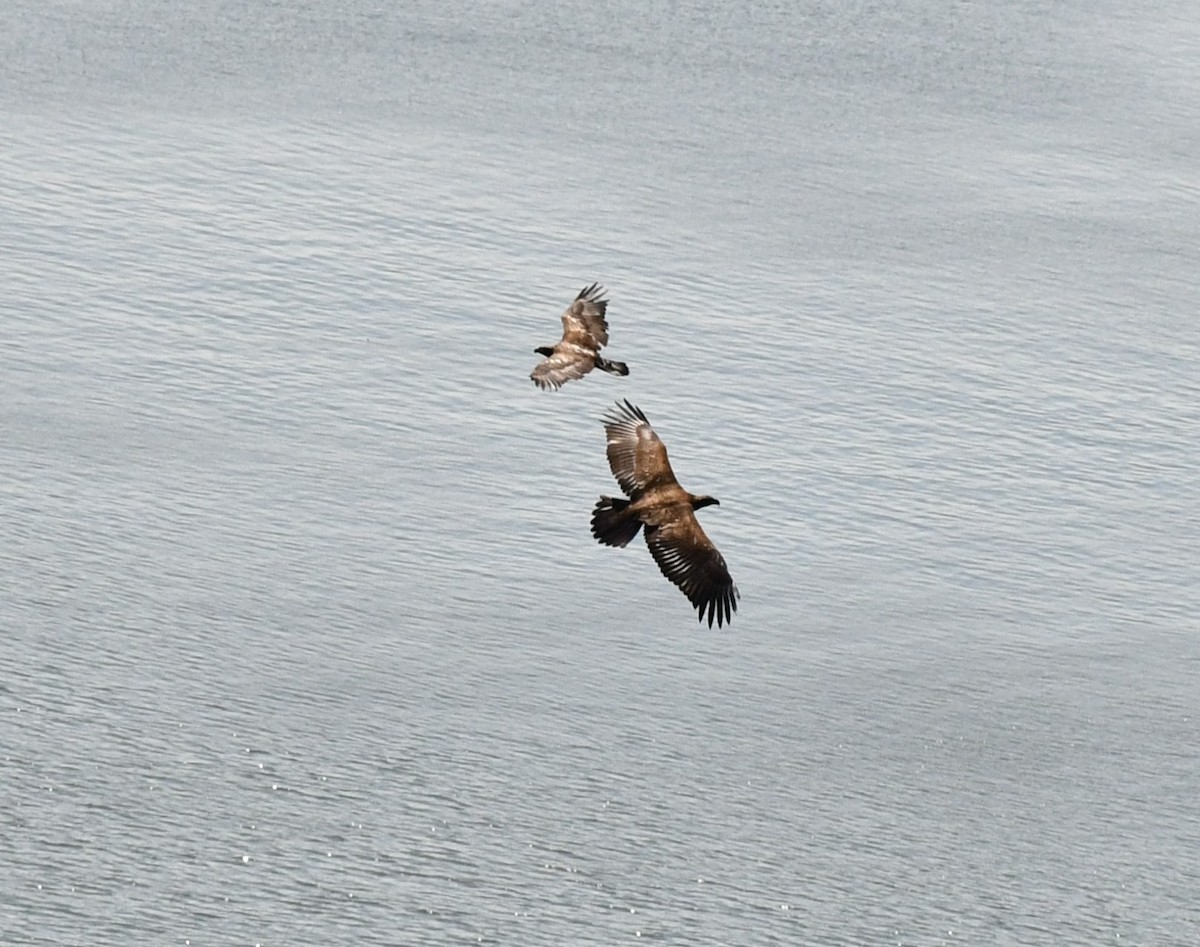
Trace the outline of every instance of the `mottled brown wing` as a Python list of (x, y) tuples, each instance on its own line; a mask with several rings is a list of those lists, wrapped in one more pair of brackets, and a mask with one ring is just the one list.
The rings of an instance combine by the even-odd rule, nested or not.
[(681, 505), (677, 514), (669, 523), (653, 528), (646, 527), (646, 540), (652, 555), (663, 574), (683, 592), (697, 610), (699, 620), (703, 622), (706, 616), (710, 629), (715, 619), (719, 628), (730, 621), (737, 608), (739, 594), (721, 554), (708, 538), (691, 509)]
[(666, 448), (640, 410), (626, 399), (623, 404), (619, 401), (615, 410), (603, 419), (607, 438), (607, 457), (614, 476), (627, 496), (635, 498), (649, 487), (677, 483), (668, 459)]
[(530, 377), (542, 390), (556, 390), (568, 381), (579, 379), (592, 370), (595, 365), (595, 356), (584, 352), (574, 351), (561, 345), (555, 347), (553, 353), (538, 364), (531, 373)]
[(602, 297), (605, 291), (597, 282), (584, 288), (562, 314), (563, 332), (562, 341), (579, 345), (597, 350), (608, 344), (608, 328), (606, 320), (607, 300)]

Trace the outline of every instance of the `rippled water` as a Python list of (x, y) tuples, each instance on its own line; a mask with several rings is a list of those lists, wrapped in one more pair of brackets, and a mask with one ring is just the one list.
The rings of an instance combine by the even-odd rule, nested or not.
[[(651, 6), (163, 5), (140, 1), (122, 6), (17, 4), (0, 46), (0, 621), (7, 640), (0, 687), (0, 941), (7, 943), (438, 943), (1189, 944), (1196, 941), (1200, 500), (1196, 73), (1200, 18), (1189, 5), (950, 8), (912, 0), (893, 8)], [(599, 415), (626, 396), (647, 411), (685, 487), (723, 500), (699, 514), (743, 592), (732, 627), (709, 632), (640, 548), (602, 549), (587, 534), (594, 498), (612, 490)], [(593, 279), (610, 287), (611, 352), (632, 370), (541, 393), (526, 378), (568, 298)]]

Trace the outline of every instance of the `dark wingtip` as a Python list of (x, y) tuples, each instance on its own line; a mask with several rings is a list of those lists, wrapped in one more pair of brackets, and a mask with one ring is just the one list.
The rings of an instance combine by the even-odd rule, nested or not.
[(649, 423), (646, 417), (640, 408), (630, 402), (628, 398), (624, 398), (622, 407), (621, 401), (617, 403), (618, 407), (630, 418)]
[(604, 288), (597, 281), (584, 287), (576, 297), (576, 302), (581, 300), (592, 302), (598, 305), (607, 302), (601, 298), (605, 292)]
[(621, 423), (628, 420), (646, 420), (644, 414), (626, 398), (615, 402), (616, 410), (608, 413), (601, 418), (601, 423), (605, 426)]
[(737, 601), (740, 595), (735, 585), (722, 591), (710, 599), (696, 603), (699, 624), (704, 624), (707, 620), (707, 625), (711, 630), (714, 620), (719, 630), (726, 624), (731, 624), (733, 615), (737, 610), (738, 606)]

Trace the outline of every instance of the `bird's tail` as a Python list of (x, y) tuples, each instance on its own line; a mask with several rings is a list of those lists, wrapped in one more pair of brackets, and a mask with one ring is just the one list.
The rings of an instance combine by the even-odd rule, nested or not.
[(593, 536), (601, 543), (617, 547), (623, 547), (636, 537), (642, 525), (640, 519), (629, 510), (630, 502), (624, 499), (602, 496), (595, 507), (591, 523)]
[(616, 375), (623, 376), (627, 376), (629, 372), (628, 366), (622, 362), (609, 360), (600, 356), (596, 356), (596, 367), (606, 372)]

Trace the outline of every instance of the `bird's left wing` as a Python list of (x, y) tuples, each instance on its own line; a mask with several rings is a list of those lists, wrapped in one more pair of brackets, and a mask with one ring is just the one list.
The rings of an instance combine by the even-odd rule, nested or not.
[(669, 462), (666, 448), (641, 411), (626, 399), (624, 403), (618, 402), (615, 410), (603, 419), (607, 443), (606, 454), (614, 476), (627, 495), (631, 496), (650, 487), (677, 483)]
[(552, 354), (536, 365), (530, 377), (542, 390), (556, 390), (568, 381), (581, 378), (594, 367), (594, 357), (584, 354), (556, 348)]

